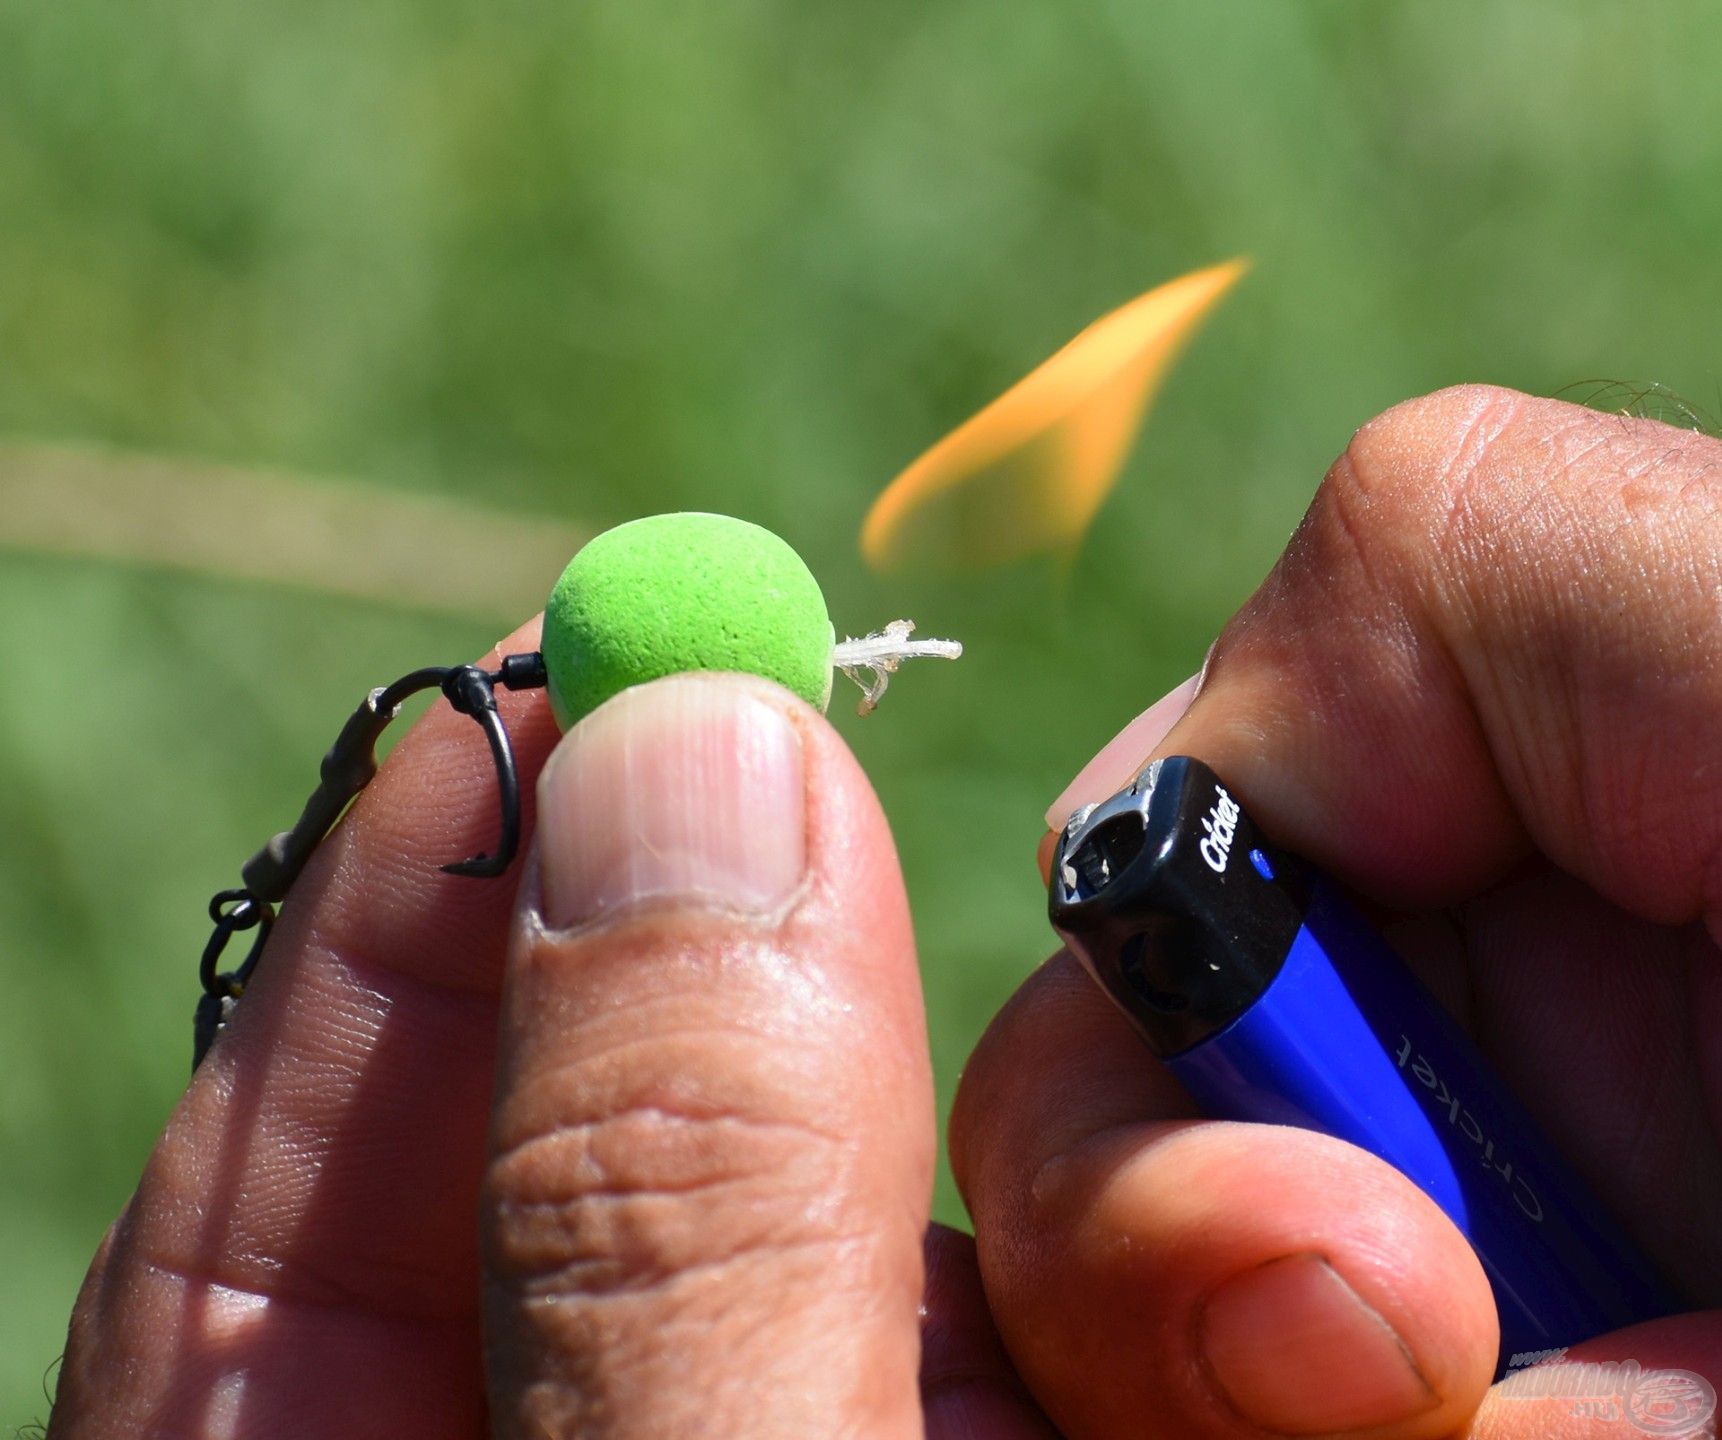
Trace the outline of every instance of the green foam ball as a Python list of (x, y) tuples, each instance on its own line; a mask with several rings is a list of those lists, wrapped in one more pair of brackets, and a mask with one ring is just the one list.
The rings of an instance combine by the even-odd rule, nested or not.
[(757, 525), (717, 514), (675, 513), (634, 520), (598, 535), (578, 552), (556, 583), (546, 605), (541, 646), (553, 710), (565, 729), (625, 688), (670, 674), (699, 670), (744, 671), (774, 680), (823, 710), (830, 696), (834, 635), (822, 591), (802, 560), (782, 539)]

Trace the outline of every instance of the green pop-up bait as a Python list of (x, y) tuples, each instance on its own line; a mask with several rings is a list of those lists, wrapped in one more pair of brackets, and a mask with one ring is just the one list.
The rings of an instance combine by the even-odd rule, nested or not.
[[(829, 701), (834, 672), (843, 671), (863, 687), (862, 714), (873, 708), (899, 664), (912, 657), (959, 657), (956, 641), (912, 639), (912, 623), (896, 620), (879, 632), (837, 643), (820, 586), (797, 554), (772, 531), (715, 513), (676, 513), (636, 520), (605, 532), (584, 545), (557, 580), (546, 603), (540, 651), (506, 656), (495, 671), (472, 665), (422, 668), (372, 692), (349, 719), (322, 763), (320, 780), (294, 827), (275, 836), (242, 867), (242, 887), (221, 891), (209, 903), (214, 931), (202, 957), (194, 1046), (194, 1068), (220, 1031), (263, 949), (276, 909), (321, 840), (376, 772), (375, 743), (408, 696), (433, 687), (484, 730), (497, 774), (502, 823), (496, 850), (441, 867), (452, 874), (490, 878), (505, 873), (519, 849), (519, 788), (511, 742), (496, 705), (495, 691), (544, 688), (564, 730), (625, 688), (672, 674), (703, 670), (740, 671), (774, 680), (823, 711)], [(245, 960), (235, 971), (218, 971), (219, 960), (233, 933), (257, 930)]]
[(771, 678), (822, 710), (828, 702), (833, 671), (834, 634), (820, 586), (796, 552), (772, 532), (743, 521), (714, 514), (678, 513), (631, 521), (597, 536), (576, 554), (552, 589), (545, 608), (542, 642), (551, 706), (565, 729), (620, 691), (643, 681), (692, 670), (741, 671)]

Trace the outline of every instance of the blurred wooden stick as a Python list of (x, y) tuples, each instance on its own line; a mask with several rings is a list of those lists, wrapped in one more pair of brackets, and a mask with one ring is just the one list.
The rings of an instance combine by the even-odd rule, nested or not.
[(222, 579), (285, 585), (391, 606), (513, 623), (539, 609), (554, 579), (591, 532), (566, 521), (501, 513), (450, 500), (313, 480), (284, 473), (225, 468), (172, 459), (57, 445), (0, 444), (0, 547), (184, 571)]

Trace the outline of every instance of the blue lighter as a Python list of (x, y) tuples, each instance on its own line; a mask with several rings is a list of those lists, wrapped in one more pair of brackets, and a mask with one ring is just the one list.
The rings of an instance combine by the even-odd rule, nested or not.
[(1435, 1201), (1469, 1238), (1493, 1287), (1501, 1324), (1500, 1369), (1516, 1355), (1562, 1347), (1681, 1308), (1676, 1298), (1612, 1221), (1443, 1008), (1328, 879), (1266, 842), (1213, 771), (1192, 758), (1156, 760), (1126, 790), (1074, 814), (1057, 843), (1050, 878), (1050, 919), (1072, 950), (1200, 1105), (1215, 1117), (1302, 1126), (1347, 1140), (1395, 1165)]

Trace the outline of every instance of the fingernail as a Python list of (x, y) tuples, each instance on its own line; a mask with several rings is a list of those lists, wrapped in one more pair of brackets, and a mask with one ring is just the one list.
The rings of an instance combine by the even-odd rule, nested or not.
[(1204, 1363), (1223, 1400), (1243, 1418), (1268, 1431), (1298, 1435), (1343, 1433), (1402, 1421), (1437, 1406), (1439, 1399), (1417, 1367), (1411, 1353), (1386, 1320), (1359, 1296), (1328, 1262), (1316, 1255), (1296, 1255), (1273, 1261), (1232, 1278), (1210, 1294), (1198, 1316), (1197, 1335)]
[(1199, 675), (1190, 677), (1131, 721), (1088, 762), (1047, 810), (1046, 823), (1049, 829), (1061, 830), (1072, 813), (1082, 805), (1103, 800), (1124, 787), (1139, 772), (1153, 749), (1161, 742), (1192, 703), (1200, 679)]
[(725, 678), (681, 675), (625, 691), (571, 729), (544, 770), (539, 786), (540, 850), (544, 919), (554, 929), (584, 924), (644, 905), (696, 901), (759, 915), (781, 907), (800, 883), (806, 864), (804, 765), (799, 733), (786, 712)]

